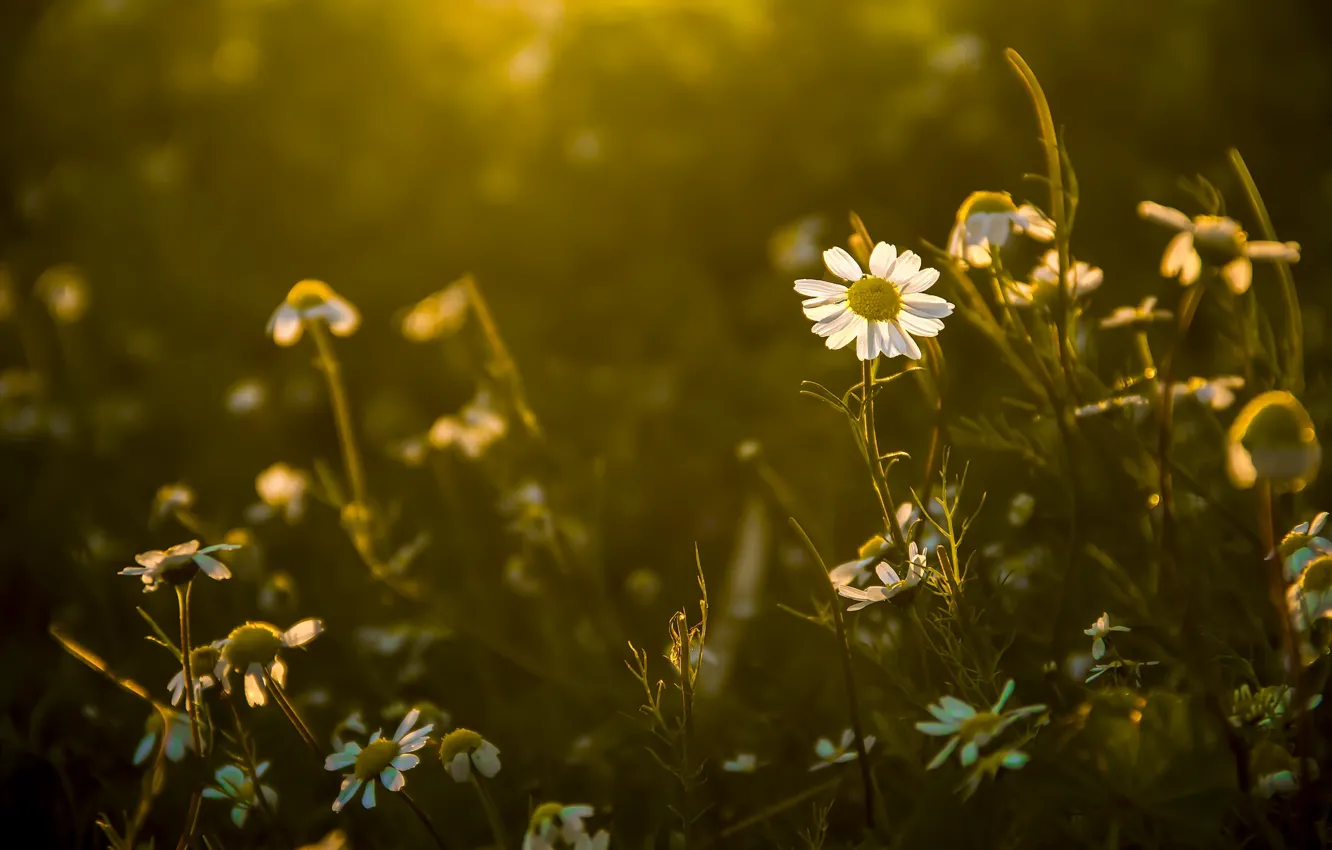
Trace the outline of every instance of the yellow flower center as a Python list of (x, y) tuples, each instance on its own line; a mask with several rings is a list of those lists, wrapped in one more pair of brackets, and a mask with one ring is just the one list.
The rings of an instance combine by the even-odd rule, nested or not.
[(458, 728), (451, 732), (443, 738), (439, 752), (439, 756), (442, 762), (446, 764), (450, 762), (460, 753), (470, 753), (482, 745), (483, 739), (479, 734), (471, 730), (463, 728)]
[(212, 646), (204, 646), (193, 649), (190, 656), (192, 670), (195, 680), (204, 675), (211, 675), (220, 658), (220, 651)]
[(981, 712), (964, 721), (959, 731), (959, 736), (965, 741), (978, 740), (987, 740), (999, 727), (1003, 719), (997, 715), (987, 712)]
[(1306, 593), (1317, 594), (1325, 592), (1332, 587), (1332, 556), (1324, 555), (1310, 561), (1301, 575), (1300, 582), (1301, 589)]
[(326, 302), (333, 294), (332, 290), (326, 283), (316, 280), (302, 280), (292, 287), (287, 296), (286, 300), (288, 304), (302, 310), (310, 309)]
[(560, 803), (549, 802), (540, 805), (534, 809), (529, 824), (529, 831), (536, 832), (540, 830), (544, 824), (560, 818), (563, 812), (563, 807)]
[(269, 665), (275, 660), (277, 652), (282, 645), (281, 634), (277, 628), (267, 623), (251, 622), (243, 625), (232, 631), (222, 652), (230, 667), (243, 673), (252, 664)]
[(380, 738), (371, 743), (360, 752), (356, 759), (354, 766), (354, 771), (356, 778), (365, 781), (373, 778), (389, 767), (391, 763), (399, 754), (399, 746), (397, 742), (388, 739)]
[(902, 297), (896, 285), (879, 277), (867, 276), (852, 284), (847, 294), (849, 310), (870, 321), (881, 322), (888, 322), (896, 320), (902, 308)]
[(1201, 254), (1211, 255), (1210, 259), (1222, 263), (1240, 255), (1247, 238), (1246, 234), (1233, 219), (1216, 216), (1199, 216), (1194, 219), (1194, 238), (1195, 246)]

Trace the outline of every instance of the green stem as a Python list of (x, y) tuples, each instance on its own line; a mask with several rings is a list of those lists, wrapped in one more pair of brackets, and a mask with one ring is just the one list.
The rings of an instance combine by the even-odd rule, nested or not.
[(180, 585), (176, 585), (180, 625), (182, 668), (185, 684), (186, 709), (190, 721), (192, 742), (196, 756), (202, 758), (204, 754), (200, 727), (196, 702), (191, 657), (190, 616), (190, 592), (192, 580)]
[(493, 376), (508, 383), (511, 401), (529, 435), (537, 440), (542, 436), (535, 414), (528, 405), (521, 375), (500, 333), (487, 304), (474, 278), (469, 274), (461, 280), (466, 288), (473, 309), (491, 352), (492, 357), (490, 367)]
[[(1176, 337), (1164, 360), (1160, 373), (1161, 379), (1158, 386), (1158, 494), (1161, 504), (1161, 549), (1159, 562), (1170, 567), (1170, 592), (1179, 592), (1183, 589), (1177, 585), (1174, 573), (1175, 541), (1172, 470), (1172, 458), (1174, 397), (1172, 389), (1178, 353), (1182, 346), (1204, 292), (1206, 280), (1200, 280), (1187, 289), (1180, 305)], [(1149, 584), (1149, 591), (1154, 594), (1160, 589), (1159, 566), (1154, 565)]]
[(202, 794), (200, 789), (196, 789), (191, 796), (189, 807), (187, 811), (185, 824), (176, 846), (176, 850), (186, 850), (193, 838), (197, 824), (198, 815), (201, 807)]
[(494, 840), (499, 848), (509, 848), (505, 829), (497, 807), (493, 799), (480, 776), (474, 770), (469, 772), (471, 783), (476, 790), (487, 819)]
[(404, 788), (398, 794), (409, 806), (417, 817), (426, 828), (434, 840), (435, 844), (442, 850), (449, 850), (449, 845), (440, 834), (429, 817)]
[(265, 682), (270, 694), (296, 730), (317, 758), (322, 758), (321, 750), (314, 736), (307, 725), (287, 698), (283, 689), (271, 676), (265, 673)]
[(369, 503), (362, 461), (355, 437), (352, 415), (340, 366), (329, 333), (322, 323), (315, 321), (308, 325), (317, 346), (321, 367), (324, 372), (330, 395), (340, 447), (343, 455), (344, 467), (352, 492), (352, 500), (356, 511), (351, 517), (350, 525), (354, 543), (358, 551), (377, 574), (380, 569), (371, 544), (368, 526)]
[(874, 393), (875, 367), (877, 361), (862, 361), (862, 395), (861, 422), (863, 429), (864, 450), (869, 464), (873, 483), (880, 505), (885, 525), (890, 534), (893, 543), (902, 559), (907, 558), (907, 548), (904, 535), (895, 513), (895, 506), (881, 461), (875, 420)]
[[(1287, 389), (1298, 393), (1304, 388), (1303, 365), (1303, 336), (1302, 317), (1293, 277), (1289, 264), (1279, 260), (1276, 264), (1280, 283), (1280, 292), (1286, 316), (1285, 360), (1283, 374)], [(1264, 201), (1243, 158), (1237, 149), (1231, 148), (1228, 153), (1231, 163), (1244, 189), (1258, 222), (1260, 235), (1266, 240), (1277, 241), (1277, 237)]]
[(231, 712), (241, 748), (240, 751), (243, 769), (249, 778), (254, 791), (258, 806), (267, 821), (272, 824), (277, 824), (275, 814), (269, 809), (267, 801), (263, 794), (257, 768), (252, 739), (244, 725), (232, 698), (224, 693), (223, 698)]

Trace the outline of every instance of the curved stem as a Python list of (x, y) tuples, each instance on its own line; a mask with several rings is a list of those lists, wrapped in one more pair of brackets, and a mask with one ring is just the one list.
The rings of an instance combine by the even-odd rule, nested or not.
[(192, 580), (182, 585), (176, 585), (180, 625), (182, 668), (185, 684), (186, 709), (190, 722), (192, 742), (196, 756), (202, 758), (204, 754), (201, 730), (198, 718), (191, 658), (190, 613), (190, 592)]
[(440, 850), (449, 850), (449, 845), (439, 833), (431, 820), (404, 788), (398, 794), (409, 806), (417, 817), (429, 832)]
[(481, 329), (491, 351), (490, 369), (493, 376), (507, 382), (510, 392), (510, 399), (530, 437), (538, 439), (542, 436), (536, 416), (528, 404), (521, 376), (491, 314), (487, 303), (482, 295), (474, 277), (468, 274), (462, 280)]
[(283, 689), (271, 676), (265, 673), (265, 681), (269, 691), (275, 701), (308, 746), (317, 758), (323, 758), (319, 746), (308, 726), (302, 719), (287, 698)]
[(193, 838), (201, 805), (202, 794), (200, 789), (196, 789), (192, 794), (186, 817), (186, 823), (176, 846), (176, 850), (186, 850)]
[(469, 773), (471, 783), (476, 790), (487, 818), (493, 838), (499, 848), (508, 848), (508, 843), (505, 830), (497, 806), (482, 780), (474, 770)]

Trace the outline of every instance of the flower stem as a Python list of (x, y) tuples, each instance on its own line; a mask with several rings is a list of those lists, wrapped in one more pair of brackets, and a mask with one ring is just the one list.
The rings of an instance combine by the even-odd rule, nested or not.
[(190, 592), (192, 580), (180, 585), (176, 585), (180, 625), (182, 668), (185, 684), (186, 709), (190, 722), (192, 743), (196, 756), (203, 758), (202, 735), (198, 718), (191, 658), (190, 615)]
[(175, 850), (186, 850), (193, 838), (201, 805), (202, 795), (201, 789), (196, 789), (192, 794), (186, 817), (186, 821)]
[(1281, 559), (1277, 546), (1274, 527), (1272, 490), (1270, 480), (1264, 477), (1259, 479), (1257, 486), (1258, 504), (1258, 523), (1263, 548), (1264, 566), (1266, 571), (1270, 601), (1281, 625), (1282, 645), (1285, 657), (1286, 672), (1291, 684), (1292, 693), (1298, 689), (1299, 675), (1302, 668), (1299, 651), (1285, 597), (1285, 584)]
[(828, 589), (832, 598), (832, 610), (836, 634), (841, 652), (841, 664), (846, 687), (850, 720), (863, 788), (866, 828), (872, 830), (874, 826), (874, 788), (859, 716), (857, 689), (855, 684), (850, 646), (846, 632), (839, 594), (828, 578), (828, 570), (812, 541), (796, 519), (792, 517), (789, 521), (818, 567), (820, 580)]
[[(1175, 557), (1173, 487), (1171, 472), (1172, 462), (1174, 395), (1172, 388), (1177, 354), (1182, 346), (1204, 292), (1205, 281), (1200, 280), (1186, 290), (1180, 305), (1176, 335), (1170, 350), (1163, 359), (1158, 388), (1158, 493), (1161, 505), (1160, 563), (1170, 566), (1172, 586), (1167, 589), (1171, 592), (1179, 592), (1181, 588), (1174, 586), (1173, 566)], [(1154, 594), (1160, 589), (1160, 567), (1154, 564), (1149, 580), (1149, 591)]]
[(267, 800), (263, 794), (257, 769), (252, 740), (244, 724), (232, 698), (224, 693), (223, 698), (231, 712), (241, 748), (240, 752), (243, 768), (254, 788), (258, 806), (269, 823), (276, 825), (277, 821), (274, 813), (269, 809)]
[(879, 501), (885, 525), (900, 558), (905, 559), (908, 554), (904, 535), (896, 516), (892, 497), (880, 457), (875, 419), (874, 400), (875, 361), (862, 361), (862, 396), (861, 423), (863, 430), (863, 446), (870, 469), (874, 488)]
[(268, 689), (275, 701), (317, 758), (322, 758), (319, 746), (308, 726), (299, 715), (286, 696), (282, 686), (266, 673), (265, 678)]
[(449, 845), (437, 830), (432, 821), (424, 811), (403, 788), (398, 794), (409, 806), (417, 817), (429, 832), (440, 850), (449, 850)]
[(339, 362), (327, 330), (321, 322), (310, 322), (309, 326), (317, 347), (321, 365), (329, 390), (345, 470), (352, 493), (352, 500), (359, 510), (352, 516), (351, 529), (354, 544), (362, 557), (375, 572), (379, 571), (378, 562), (374, 555), (368, 528), (368, 518), (364, 512), (368, 510), (368, 498), (362, 461), (355, 437), (352, 416)]
[(507, 383), (512, 403), (530, 437), (540, 439), (541, 431), (535, 415), (528, 404), (520, 373), (500, 333), (487, 304), (474, 278), (469, 274), (462, 279), (471, 304), (491, 352), (490, 371), (494, 377)]
[(502, 819), (495, 803), (484, 783), (475, 771), (469, 771), (470, 782), (476, 790), (482, 806), (485, 812), (493, 838), (499, 848), (508, 848), (508, 843)]

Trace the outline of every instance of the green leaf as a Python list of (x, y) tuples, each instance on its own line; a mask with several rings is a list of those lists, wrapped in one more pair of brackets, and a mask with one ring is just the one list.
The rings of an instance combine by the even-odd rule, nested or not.
[(135, 607), (139, 614), (151, 627), (155, 635), (146, 638), (151, 641), (157, 643), (171, 651), (178, 663), (183, 663), (181, 651), (174, 643), (167, 634), (147, 611), (141, 607)]

